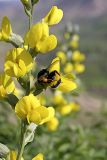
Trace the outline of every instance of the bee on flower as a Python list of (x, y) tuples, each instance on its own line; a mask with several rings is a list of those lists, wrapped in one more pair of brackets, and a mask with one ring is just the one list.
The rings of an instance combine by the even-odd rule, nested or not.
[(39, 84), (46, 86), (50, 86), (52, 88), (57, 88), (57, 89), (62, 91), (63, 92), (69, 92), (77, 88), (77, 85), (73, 78), (73, 77), (70, 73), (69, 75), (65, 75), (63, 76), (60, 72), (60, 61), (59, 57), (56, 57), (56, 59), (55, 57), (51, 63), (48, 68), (44, 69), (43, 69), (38, 73), (37, 80)]

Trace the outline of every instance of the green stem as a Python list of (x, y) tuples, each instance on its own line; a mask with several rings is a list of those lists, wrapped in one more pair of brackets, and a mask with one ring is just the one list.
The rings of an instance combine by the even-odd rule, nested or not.
[(32, 16), (29, 16), (29, 30), (31, 28), (32, 22)]
[(29, 30), (31, 27), (32, 23), (33, 11), (33, 6), (31, 6), (31, 15), (29, 17)]
[(20, 143), (19, 147), (18, 152), (17, 160), (21, 160), (22, 155), (23, 155), (25, 144), (25, 137), (26, 127), (25, 122), (22, 121), (21, 124), (21, 132)]

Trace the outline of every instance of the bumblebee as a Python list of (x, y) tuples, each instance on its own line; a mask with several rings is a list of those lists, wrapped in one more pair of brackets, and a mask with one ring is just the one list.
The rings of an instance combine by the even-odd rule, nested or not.
[(49, 73), (48, 69), (43, 69), (38, 73), (37, 78), (38, 83), (43, 84), (43, 85), (46, 84), (50, 86), (52, 88), (57, 88), (61, 82), (61, 78), (59, 73), (55, 70)]

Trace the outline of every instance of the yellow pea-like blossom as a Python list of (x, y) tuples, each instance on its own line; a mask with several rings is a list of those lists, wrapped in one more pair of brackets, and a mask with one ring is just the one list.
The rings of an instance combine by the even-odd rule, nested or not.
[(4, 98), (5, 96), (6, 98), (6, 95), (11, 93), (15, 94), (16, 90), (14, 82), (11, 77), (10, 77), (4, 73), (1, 73), (0, 76), (0, 99)]
[(77, 49), (79, 46), (79, 44), (77, 40), (71, 40), (70, 45), (73, 49)]
[[(10, 155), (10, 160), (16, 160), (17, 158), (17, 156), (16, 151), (12, 151), (14, 150), (10, 151), (9, 157)], [(22, 156), (21, 160), (24, 160)]]
[(77, 50), (73, 52), (72, 56), (72, 60), (77, 62), (81, 62), (85, 60), (85, 56), (82, 52), (81, 54), (79, 50)]
[(58, 24), (61, 20), (63, 16), (63, 12), (60, 8), (59, 10), (57, 6), (53, 6), (46, 16), (44, 17), (44, 21), (49, 25), (51, 26), (52, 25)]
[(17, 156), (15, 151), (10, 151), (10, 160), (16, 160)]
[(6, 17), (3, 17), (2, 23), (0, 31), (0, 40), (8, 41), (10, 36), (11, 36), (12, 32), (12, 30), (10, 22), (8, 18), (9, 17), (4, 16)]
[(74, 64), (74, 71), (78, 73), (81, 73), (85, 71), (85, 65), (83, 64), (78, 63)]
[(32, 122), (38, 125), (41, 124), (42, 124), (50, 120), (54, 117), (55, 112), (53, 108), (52, 107), (48, 107), (48, 108), (44, 106), (41, 106), (39, 99), (32, 94), (28, 95), (30, 96), (26, 96), (19, 100), (15, 107), (15, 111), (19, 118), (23, 119), (27, 119), (29, 124), (30, 123)]
[(74, 80), (67, 75), (63, 76), (61, 78), (61, 83), (58, 88), (58, 90), (59, 90), (66, 93), (67, 92), (73, 91), (73, 90), (77, 88), (77, 85), (75, 81), (74, 83)]
[(64, 64), (65, 64), (65, 63), (67, 59), (66, 54), (64, 52), (60, 51), (59, 51), (55, 54), (61, 59), (61, 63)]
[(44, 22), (40, 22), (32, 26), (28, 33), (26, 34), (25, 39), (25, 44), (30, 46), (31, 48), (35, 49), (36, 52), (44, 53), (48, 52), (52, 50), (56, 47), (57, 43), (57, 38), (53, 35), (49, 35), (49, 29), (48, 25)]
[(75, 34), (74, 34), (70, 43), (70, 45), (73, 49), (77, 49), (79, 46), (79, 35)]
[(56, 117), (52, 118), (49, 122), (46, 123), (47, 127), (47, 128), (49, 131), (53, 131), (57, 130), (59, 123), (58, 119)]
[(69, 62), (65, 64), (67, 65), (64, 66), (64, 73), (69, 73), (73, 71), (73, 67), (72, 63)]
[(33, 66), (33, 60), (30, 54), (25, 49), (19, 48), (16, 48), (9, 50), (6, 56), (4, 67), (5, 69), (5, 73), (10, 76), (15, 77), (21, 77), (23, 76), (31, 70)]
[(52, 98), (52, 103), (55, 105), (63, 105), (67, 104), (67, 102), (64, 97), (63, 98), (62, 92), (57, 90)]
[(62, 105), (57, 108), (57, 109), (61, 115), (66, 115), (70, 113), (71, 113), (72, 109), (70, 104), (66, 104), (68, 105)]
[(80, 104), (76, 102), (72, 102), (70, 103), (71, 109), (72, 111), (76, 112), (80, 110)]
[(43, 160), (43, 155), (44, 154), (40, 153), (39, 154), (35, 156), (32, 160)]
[(73, 77), (72, 79), (72, 74), (64, 75), (64, 76), (60, 74), (60, 61), (59, 57), (57, 57), (54, 59), (53, 60), (51, 64), (48, 68), (49, 73), (51, 73), (55, 71), (58, 73), (54, 75), (54, 79), (53, 82), (50, 83), (50, 86), (56, 86), (56, 85), (59, 81), (60, 79), (61, 83), (59, 83), (58, 87), (57, 85), (58, 90), (62, 91), (63, 92), (69, 92), (77, 88), (77, 84), (75, 83)]

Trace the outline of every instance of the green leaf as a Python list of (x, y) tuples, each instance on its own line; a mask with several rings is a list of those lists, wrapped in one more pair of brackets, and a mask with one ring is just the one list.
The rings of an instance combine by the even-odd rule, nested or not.
[(14, 108), (16, 104), (19, 100), (14, 94), (8, 94), (6, 98), (7, 102), (13, 107), (11, 108)]

